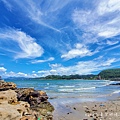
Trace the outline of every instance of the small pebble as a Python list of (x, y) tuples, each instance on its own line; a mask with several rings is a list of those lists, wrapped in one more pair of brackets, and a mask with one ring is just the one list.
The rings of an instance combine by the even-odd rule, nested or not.
[(76, 110), (75, 106), (73, 109)]

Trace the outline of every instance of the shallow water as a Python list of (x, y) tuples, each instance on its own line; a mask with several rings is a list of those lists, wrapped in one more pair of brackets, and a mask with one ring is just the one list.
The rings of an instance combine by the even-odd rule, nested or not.
[(50, 99), (58, 99), (65, 98), (63, 99), (74, 98), (93, 98), (102, 97), (102, 98), (108, 95), (113, 94), (119, 94), (120, 92), (120, 86), (110, 86), (108, 85), (114, 81), (104, 80), (47, 80), (29, 79), (7, 79), (4, 81), (10, 81), (16, 83), (18, 88), (27, 88), (25, 87), (33, 88), (37, 90), (44, 90), (48, 95)]

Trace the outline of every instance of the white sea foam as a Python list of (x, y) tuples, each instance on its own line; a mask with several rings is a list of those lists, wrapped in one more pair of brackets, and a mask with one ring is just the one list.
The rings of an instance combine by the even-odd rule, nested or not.
[(58, 89), (58, 91), (63, 92), (74, 92), (74, 89)]
[(118, 91), (115, 91), (111, 94), (115, 94), (120, 93), (120, 90), (116, 90)]
[(44, 87), (44, 89), (49, 89), (49, 87)]
[(48, 86), (50, 83), (47, 83)]
[(73, 90), (79, 90), (77, 91), (84, 90), (95, 89), (97, 87), (91, 87), (87, 88), (77, 88)]
[(95, 87), (97, 88), (104, 87), (109, 85), (113, 83), (115, 81), (107, 81), (107, 83), (103, 85)]
[(76, 86), (73, 85), (71, 86), (59, 86), (59, 88), (72, 88)]
[(79, 88), (67, 89), (58, 89), (58, 91), (65, 92), (70, 92), (81, 91), (86, 90), (95, 89), (97, 87), (90, 87), (88, 88)]

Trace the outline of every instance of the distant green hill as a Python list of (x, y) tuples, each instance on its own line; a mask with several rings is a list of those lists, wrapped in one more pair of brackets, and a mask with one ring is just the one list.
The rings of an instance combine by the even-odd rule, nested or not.
[(63, 76), (57, 75), (49, 75), (45, 77), (41, 77), (40, 79), (57, 79), (55, 80), (60, 79), (67, 79), (65, 80), (69, 79), (67, 80), (74, 79), (97, 79), (98, 76), (96, 75), (91, 75), (93, 74), (87, 75), (81, 75), (75, 74), (77, 75), (61, 75)]
[[(120, 68), (115, 68), (117, 69), (107, 69), (100, 72), (99, 74), (95, 75), (94, 74), (82, 75), (77, 74), (73, 75), (49, 75), (44, 77), (30, 78), (25, 78), (19, 77), (19, 79), (38, 79), (47, 80), (45, 79), (50, 80), (58, 80), (62, 79), (69, 80), (77, 79), (92, 80), (98, 80), (102, 79), (111, 80), (120, 80)], [(6, 78), (9, 79), (17, 79), (14, 77), (8, 77), (10, 78)]]
[(97, 75), (101, 77), (101, 79), (116, 79), (120, 78), (120, 68), (116, 68), (118, 69), (109, 69), (101, 71), (101, 72)]
[(79, 74), (75, 75), (62, 75), (64, 76), (56, 75), (49, 75), (45, 77), (41, 77), (40, 79), (69, 79), (67, 80), (74, 79), (104, 79), (109, 80), (107, 79), (116, 80), (120, 80), (120, 68), (116, 68), (118, 69), (109, 69), (101, 71), (98, 75), (92, 75), (94, 74), (86, 75), (77, 75)]

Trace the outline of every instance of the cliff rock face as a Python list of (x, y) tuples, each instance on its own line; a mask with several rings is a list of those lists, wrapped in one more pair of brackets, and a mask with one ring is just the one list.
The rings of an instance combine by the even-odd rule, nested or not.
[(40, 119), (45, 120), (52, 120), (52, 112), (54, 109), (54, 107), (47, 101), (48, 97), (46, 93), (43, 91), (37, 91), (33, 89), (29, 88), (17, 88), (15, 84), (10, 82), (8, 83), (9, 82), (0, 81), (0, 120), (36, 120)]

